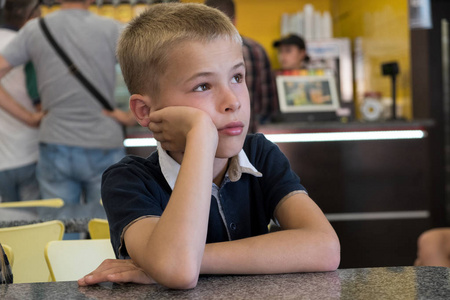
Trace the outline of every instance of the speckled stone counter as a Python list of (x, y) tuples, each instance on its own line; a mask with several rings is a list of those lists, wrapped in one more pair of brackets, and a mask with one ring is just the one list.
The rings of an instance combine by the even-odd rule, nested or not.
[(43, 207), (13, 208), (0, 208), (0, 228), (32, 224), (52, 220), (59, 220), (63, 222), (65, 226), (65, 232), (68, 233), (81, 232), (88, 233), (88, 222), (93, 218), (99, 218), (106, 219), (106, 214), (103, 207), (98, 203), (93, 203), (88, 205), (73, 205), (67, 204), (60, 208)]
[(13, 284), (0, 286), (0, 299), (148, 299), (322, 299), (450, 299), (450, 269), (438, 267), (391, 267), (387, 268), (343, 269), (335, 272), (273, 275), (241, 276), (201, 276), (198, 285), (195, 289), (184, 291), (167, 289), (159, 285), (137, 285), (133, 284), (119, 285), (108, 283), (90, 287), (78, 287), (76, 282), (41, 283), (25, 284)]

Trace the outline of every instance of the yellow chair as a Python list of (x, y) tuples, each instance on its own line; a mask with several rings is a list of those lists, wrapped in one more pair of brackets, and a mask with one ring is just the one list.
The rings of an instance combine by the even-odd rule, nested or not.
[(0, 204), (0, 208), (11, 208), (30, 207), (53, 207), (58, 208), (63, 206), (64, 205), (64, 201), (62, 199), (58, 198), (51, 198), (53, 199), (32, 200), (27, 201), (7, 202), (1, 202)]
[(110, 239), (110, 234), (108, 221), (104, 219), (94, 218), (89, 221), (88, 226), (88, 230), (90, 235), (92, 239)]
[(45, 258), (53, 281), (74, 281), (79, 279), (96, 269), (107, 258), (116, 259), (110, 240), (108, 239), (99, 239), (95, 240), (87, 239), (83, 240), (71, 240), (53, 241), (48, 243), (45, 249)]
[(14, 250), (14, 264), (12, 270), (14, 277), (14, 283), (43, 282), (48, 282), (51, 278), (45, 259), (44, 250), (49, 241), (58, 240), (62, 239), (64, 231), (64, 225), (61, 221), (55, 220), (46, 222), (14, 227), (0, 228), (0, 241), (9, 246)]
[(11, 247), (5, 244), (3, 244), (1, 245), (8, 259), (9, 263), (10, 266), (12, 267), (14, 263), (14, 255), (13, 251)]

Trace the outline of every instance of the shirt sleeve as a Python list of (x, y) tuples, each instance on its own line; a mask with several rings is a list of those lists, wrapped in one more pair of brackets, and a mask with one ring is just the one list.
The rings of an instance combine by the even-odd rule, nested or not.
[(264, 195), (267, 208), (272, 217), (278, 203), (287, 195), (295, 191), (306, 191), (305, 187), (300, 182), (299, 176), (292, 170), (288, 159), (281, 151), (277, 145), (267, 140), (263, 134), (255, 134), (252, 140), (250, 151), (251, 163), (264, 175), (260, 179), (260, 186)]
[(17, 66), (22, 65), (26, 63), (31, 59), (29, 53), (29, 37), (31, 34), (31, 28), (36, 22), (36, 20), (31, 20), (24, 25), (21, 29), (11, 42), (2, 50), (1, 49), (0, 53), (6, 60), (12, 66)]
[(134, 221), (145, 216), (161, 216), (167, 204), (170, 194), (170, 188), (165, 189), (160, 186), (161, 179), (146, 168), (144, 164), (141, 164), (129, 158), (125, 159), (105, 171), (102, 180), (102, 199), (110, 227), (111, 239), (116, 256), (122, 258), (128, 256), (126, 248), (121, 239), (123, 233), (127, 226)]

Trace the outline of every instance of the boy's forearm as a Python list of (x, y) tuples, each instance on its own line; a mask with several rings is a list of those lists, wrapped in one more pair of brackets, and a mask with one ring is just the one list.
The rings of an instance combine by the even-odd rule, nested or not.
[(202, 274), (270, 274), (279, 273), (302, 272), (333, 271), (338, 267), (340, 259), (340, 247), (338, 238), (334, 233), (322, 232), (300, 229), (293, 229), (291, 230), (285, 230), (272, 233), (234, 241), (210, 244), (206, 245), (201, 271)]
[(186, 148), (178, 177), (169, 202), (165, 210), (146, 243), (147, 247), (139, 263), (157, 282), (174, 288), (189, 286), (192, 280), (195, 287), (200, 269), (205, 244), (210, 205), (213, 163), (217, 145), (200, 134), (196, 137), (194, 132), (187, 140)]

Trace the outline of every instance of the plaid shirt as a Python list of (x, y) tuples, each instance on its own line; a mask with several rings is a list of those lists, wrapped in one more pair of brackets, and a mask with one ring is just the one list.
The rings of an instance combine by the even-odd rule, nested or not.
[(5, 270), (2, 269), (4, 263), (0, 264), (0, 284), (11, 283), (13, 283), (13, 277), (9, 261), (0, 243), (0, 254), (3, 258), (5, 267)]
[(269, 119), (278, 112), (278, 99), (276, 93), (273, 74), (271, 68), (270, 62), (264, 49), (260, 44), (255, 41), (245, 37), (243, 37), (243, 54), (246, 67), (246, 81), (249, 92), (251, 107), (251, 121), (249, 131), (252, 133), (257, 131), (257, 125), (271, 120)]

